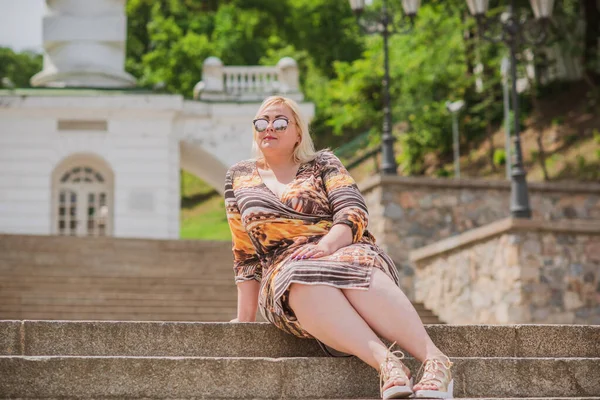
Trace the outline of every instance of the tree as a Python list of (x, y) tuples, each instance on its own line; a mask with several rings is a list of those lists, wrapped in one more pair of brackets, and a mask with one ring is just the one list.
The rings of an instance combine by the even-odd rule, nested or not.
[[(383, 116), (382, 105), (383, 50), (381, 36), (362, 36), (346, 0), (128, 0), (129, 28), (127, 68), (146, 87), (164, 81), (167, 91), (191, 97), (193, 87), (202, 77), (202, 62), (209, 56), (217, 56), (227, 65), (274, 65), (282, 56), (291, 56), (299, 63), (302, 89), (307, 100), (316, 103), (316, 115), (310, 127), (318, 147), (336, 147), (369, 131), (371, 147), (379, 144)], [(465, 99), (466, 107), (461, 114), (461, 139), (469, 145), (490, 137), (501, 121), (502, 109), (499, 86), (499, 61), (506, 50), (504, 45), (483, 44), (476, 38), (475, 20), (469, 14), (464, 0), (428, 0), (420, 9), (413, 32), (408, 35), (394, 35), (390, 41), (391, 90), (394, 131), (403, 147), (398, 160), (406, 174), (425, 173), (424, 155), (432, 155), (441, 163), (451, 158), (451, 118), (445, 107), (446, 101)], [(572, 33), (582, 18), (581, 6), (577, 0), (564, 0), (557, 5), (556, 13), (564, 27), (559, 31), (571, 33), (552, 39), (579, 57), (583, 55), (583, 38)], [(484, 91), (477, 91), (474, 69), (478, 64), (483, 66)], [(490, 2), (491, 13), (497, 16), (506, 8), (506, 2), (495, 0)], [(529, 0), (517, 0), (517, 12), (532, 15)], [(401, 1), (389, 1), (397, 18), (402, 15)], [(382, 0), (374, 0), (370, 10), (377, 13)], [(525, 101), (522, 108), (524, 118), (528, 110)]]
[[(30, 87), (30, 78), (36, 73), (41, 71), (43, 64), (43, 60), (41, 55), (30, 52), (15, 53), (12, 49), (4, 47), (0, 47), (0, 79), (7, 78), (17, 87)], [(0, 80), (0, 88), (4, 87)]]
[[(467, 74), (466, 52), (463, 34), (462, 8), (443, 2), (428, 2), (421, 7), (413, 32), (408, 35), (393, 35), (390, 42), (391, 95), (394, 121), (398, 123), (404, 121), (408, 128), (401, 137), (403, 149), (399, 159), (405, 173), (423, 173), (423, 155), (432, 150), (441, 155), (449, 153), (451, 146), (450, 118), (445, 107), (445, 101), (464, 97), (473, 80)], [(382, 88), (383, 64), (382, 40), (379, 36), (366, 38), (366, 48), (362, 58), (353, 62), (338, 62), (334, 64), (336, 76), (329, 84), (327, 99), (330, 103), (326, 122), (339, 137), (339, 144), (369, 129), (373, 132), (374, 143), (378, 141), (381, 130), (382, 112)]]
[(600, 34), (600, 4), (595, 0), (582, 0), (585, 18), (585, 32), (584, 43), (583, 60), (585, 72), (589, 77), (591, 81), (598, 85), (600, 84), (600, 56), (599, 52)]

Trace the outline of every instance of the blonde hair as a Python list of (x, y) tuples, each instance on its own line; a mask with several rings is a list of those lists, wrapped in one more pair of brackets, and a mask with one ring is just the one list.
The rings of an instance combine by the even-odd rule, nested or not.
[[(310, 135), (308, 123), (300, 111), (299, 105), (294, 100), (281, 96), (270, 96), (263, 101), (257, 113), (257, 117), (266, 108), (273, 105), (284, 105), (288, 107), (292, 114), (300, 133), (300, 142), (294, 149), (293, 156), (292, 156), (295, 163), (303, 163), (311, 161), (316, 157), (316, 153), (313, 141)], [(256, 160), (264, 160), (264, 155), (256, 142), (257, 133), (253, 126), (253, 137), (252, 152)]]

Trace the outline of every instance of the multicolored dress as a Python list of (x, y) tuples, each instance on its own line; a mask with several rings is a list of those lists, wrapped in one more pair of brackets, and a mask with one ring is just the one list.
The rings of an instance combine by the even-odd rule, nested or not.
[[(366, 204), (353, 179), (336, 156), (331, 151), (319, 151), (315, 159), (300, 166), (294, 179), (288, 184), (280, 198), (263, 183), (254, 160), (241, 161), (227, 171), (225, 187), (225, 204), (228, 221), (232, 234), (235, 279), (236, 283), (251, 280), (260, 281), (259, 306), (261, 314), (274, 325), (286, 332), (302, 338), (313, 338), (299, 324), (288, 304), (287, 297), (291, 283), (328, 285), (338, 288), (368, 290), (373, 268), (381, 269), (398, 284), (397, 270), (392, 260), (376, 243), (374, 237), (367, 231), (368, 215)], [(335, 224), (345, 224), (351, 228), (353, 237), (352, 244), (339, 249), (331, 255), (314, 259), (292, 260), (290, 256), (300, 247), (318, 242)]]

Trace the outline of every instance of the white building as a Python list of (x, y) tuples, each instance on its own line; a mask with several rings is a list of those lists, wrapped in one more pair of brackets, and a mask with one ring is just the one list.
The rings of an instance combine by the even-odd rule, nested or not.
[(296, 99), (309, 117), (314, 116), (314, 105), (303, 102), (298, 85), (298, 70), (295, 61), (286, 57), (273, 67), (226, 67), (215, 57), (205, 60), (202, 80), (196, 87), (197, 100), (184, 100), (182, 96), (147, 93), (135, 90), (135, 80), (124, 71), (126, 24), (123, 0), (47, 0), (48, 11), (43, 23), (45, 56), (44, 70), (31, 79), (35, 89), (0, 91), (0, 233), (80, 235), (108, 235), (120, 237), (179, 238), (180, 193), (179, 168), (195, 174), (222, 192), (225, 172), (231, 164), (251, 156), (251, 120), (264, 96), (280, 93)]

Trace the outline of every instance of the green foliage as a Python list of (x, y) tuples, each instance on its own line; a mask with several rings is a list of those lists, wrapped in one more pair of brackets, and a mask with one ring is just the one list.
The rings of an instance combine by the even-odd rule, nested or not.
[(506, 163), (506, 153), (504, 149), (496, 149), (493, 155), (493, 159), (494, 165), (499, 166), (505, 165)]
[[(593, 135), (594, 141), (596, 144), (600, 146), (600, 130), (596, 129), (593, 130)], [(595, 151), (597, 159), (600, 160), (600, 148)]]
[(569, 134), (564, 137), (564, 142), (566, 146), (569, 146), (575, 143), (579, 138), (577, 134)]
[(193, 87), (201, 78), (202, 63), (209, 56), (217, 56), (227, 65), (254, 65), (269, 62), (272, 66), (278, 61), (274, 55), (302, 55), (297, 59), (303, 72), (302, 76), (306, 82), (308, 72), (314, 75), (311, 80), (319, 81), (320, 73), (329, 76), (332, 72), (332, 63), (336, 60), (352, 60), (360, 56), (360, 45), (356, 26), (346, 0), (313, 1), (269, 0), (231, 0), (226, 2), (181, 0), (130, 0), (127, 5), (129, 26), (127, 70), (138, 78), (141, 85), (149, 87), (163, 81), (168, 92), (191, 96)]
[(584, 171), (586, 168), (586, 158), (581, 155), (577, 155), (576, 159), (577, 165), (577, 169), (580, 171)]
[(563, 157), (557, 153), (555, 153), (551, 155), (546, 159), (546, 164), (548, 168), (554, 168), (557, 164), (557, 163), (563, 159)]
[(451, 172), (444, 168), (440, 168), (435, 171), (434, 175), (439, 178), (446, 178), (451, 176), (452, 174)]
[(28, 52), (17, 53), (8, 48), (0, 47), (0, 88), (3, 88), (1, 78), (7, 78), (13, 83), (16, 88), (30, 87), (30, 79), (33, 75), (42, 70), (42, 56), (40, 55)]
[(553, 117), (551, 124), (553, 125), (551, 126), (557, 127), (564, 124), (564, 117), (562, 116), (558, 116), (554, 118)]
[[(403, 150), (398, 160), (407, 173), (421, 172), (423, 154), (434, 149), (442, 154), (451, 150), (451, 118), (445, 107), (445, 101), (463, 97), (472, 82), (466, 71), (464, 42), (462, 36), (462, 7), (450, 7), (444, 2), (430, 2), (420, 9), (415, 28), (410, 35), (393, 35), (390, 40), (390, 65), (392, 109), (395, 121), (404, 121), (409, 128), (399, 136)], [(335, 135), (340, 137), (339, 143), (369, 129), (377, 139), (381, 131), (383, 102), (382, 91), (383, 63), (382, 38), (377, 36), (365, 38), (365, 51), (362, 58), (351, 62), (338, 62), (334, 64), (336, 78), (329, 82), (326, 99), (329, 106), (325, 111), (325, 124), (330, 127)]]
[[(302, 89), (308, 99), (316, 104), (316, 114), (310, 127), (317, 146), (335, 148), (369, 131), (367, 147), (379, 145), (383, 116), (383, 48), (381, 35), (368, 36), (361, 34), (347, 0), (128, 0), (129, 33), (127, 70), (137, 76), (142, 85), (150, 87), (163, 81), (167, 91), (191, 97), (193, 85), (201, 79), (202, 63), (207, 56), (218, 56), (227, 65), (273, 65), (284, 56), (292, 56), (299, 64)], [(507, 49), (503, 44), (493, 44), (477, 39), (475, 25), (463, 0), (432, 0), (422, 3), (413, 31), (406, 35), (391, 35), (389, 46), (391, 103), (395, 135), (402, 146), (397, 158), (404, 174), (422, 174), (425, 169), (425, 154), (435, 153), (437, 160), (451, 159), (451, 117), (445, 107), (446, 101), (465, 100), (466, 106), (459, 115), (461, 146), (481, 141), (489, 130), (502, 124), (502, 111), (500, 62)], [(557, 26), (569, 34), (552, 36), (552, 44), (576, 56), (582, 52), (581, 38), (575, 34), (581, 11), (577, 0), (565, 0), (556, 6)], [(531, 109), (530, 95), (522, 93), (520, 123), (522, 127)], [(399, 25), (402, 14), (400, 1), (388, 1), (395, 23)], [(499, 15), (505, 8), (505, 2), (491, 1), (490, 15)], [(532, 15), (528, 0), (518, 0), (518, 13)], [(376, 0), (364, 14), (378, 15), (382, 1)], [(519, 59), (518, 71), (524, 77), (524, 63)], [(544, 95), (544, 86), (536, 85), (538, 95)]]

